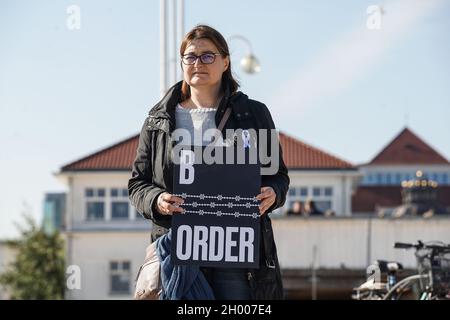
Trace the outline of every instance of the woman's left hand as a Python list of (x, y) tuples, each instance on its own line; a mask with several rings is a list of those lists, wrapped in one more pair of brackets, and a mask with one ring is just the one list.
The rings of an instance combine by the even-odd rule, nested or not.
[(259, 206), (260, 215), (263, 215), (265, 212), (267, 210), (272, 206), (276, 199), (276, 194), (273, 189), (272, 187), (261, 187), (261, 192), (260, 194), (256, 196), (256, 199), (260, 200), (261, 202)]

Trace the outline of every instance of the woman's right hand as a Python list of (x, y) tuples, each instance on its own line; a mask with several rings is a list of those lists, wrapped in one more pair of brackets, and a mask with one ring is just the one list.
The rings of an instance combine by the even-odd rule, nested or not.
[(184, 209), (178, 206), (184, 203), (183, 199), (179, 197), (177, 197), (167, 192), (163, 192), (158, 196), (157, 201), (157, 209), (160, 214), (167, 215), (171, 215), (175, 213), (183, 213)]

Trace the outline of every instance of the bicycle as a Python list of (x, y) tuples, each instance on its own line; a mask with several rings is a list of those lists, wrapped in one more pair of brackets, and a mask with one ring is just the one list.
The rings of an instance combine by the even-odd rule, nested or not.
[(353, 299), (360, 300), (398, 300), (405, 299), (432, 300), (450, 299), (450, 246), (441, 242), (429, 242), (425, 243), (419, 241), (415, 244), (396, 242), (393, 248), (400, 249), (409, 249), (414, 248), (418, 267), (418, 273), (407, 277), (397, 282), (397, 272), (403, 269), (402, 265), (397, 262), (389, 262), (381, 260), (376, 261), (380, 271), (387, 273), (387, 282), (376, 282), (374, 278), (370, 279), (365, 283), (354, 289)]
[[(394, 261), (376, 260), (373, 265), (368, 268), (369, 279), (364, 283), (358, 287), (353, 289), (354, 293), (353, 292), (352, 298), (356, 300), (382, 300), (385, 294), (389, 291), (391, 287), (395, 285), (397, 281), (397, 273), (401, 272), (403, 268), (402, 264)], [(387, 281), (380, 281), (383, 274)]]

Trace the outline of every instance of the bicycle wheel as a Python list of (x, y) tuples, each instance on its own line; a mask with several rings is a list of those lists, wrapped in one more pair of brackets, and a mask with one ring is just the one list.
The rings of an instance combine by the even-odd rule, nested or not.
[(420, 281), (429, 276), (425, 275), (414, 275), (406, 278), (400, 281), (394, 286), (389, 290), (383, 298), (383, 300), (419, 300), (422, 293)]

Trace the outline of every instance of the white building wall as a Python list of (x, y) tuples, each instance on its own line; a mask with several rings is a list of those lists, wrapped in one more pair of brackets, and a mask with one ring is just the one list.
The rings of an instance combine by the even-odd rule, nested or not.
[[(290, 188), (295, 187), (301, 187), (305, 186), (313, 188), (314, 187), (321, 187), (328, 186), (333, 188), (332, 206), (332, 210), (335, 211), (337, 216), (351, 216), (351, 197), (353, 190), (356, 185), (360, 175), (357, 171), (315, 171), (289, 170), (290, 184)], [(286, 203), (290, 200), (288, 195)], [(287, 205), (282, 210), (287, 210)]]
[[(66, 299), (132, 299), (134, 291), (134, 280), (140, 266), (144, 260), (146, 247), (150, 242), (150, 235), (148, 231), (136, 232), (112, 232), (85, 232), (75, 233), (66, 236), (71, 237), (72, 249), (71, 264), (79, 266), (81, 273), (81, 289), (66, 290)], [(129, 261), (131, 265), (130, 293), (120, 295), (110, 293), (110, 261)]]
[(317, 249), (317, 260), (315, 264), (317, 267), (332, 268), (340, 268), (343, 262), (347, 268), (365, 268), (366, 260), (366, 249), (365, 245), (367, 236), (367, 225), (365, 220), (310, 218), (294, 218), (289, 218), (273, 220), (274, 235), (277, 247), (280, 264), (281, 268), (294, 269), (312, 268), (314, 245)]
[[(110, 192), (111, 188), (126, 189), (130, 176), (129, 172), (76, 172), (78, 173), (60, 175), (69, 186), (67, 206), (67, 229), (64, 233), (66, 240), (66, 254), (67, 266), (79, 266), (81, 273), (81, 289), (66, 290), (66, 299), (130, 299), (133, 293), (135, 276), (145, 257), (145, 249), (150, 241), (151, 220), (142, 219), (129, 203), (129, 219), (123, 220), (111, 220), (111, 201)], [(129, 261), (131, 265), (130, 293), (124, 295), (110, 294), (110, 261)], [(97, 189), (101, 188), (105, 189), (105, 216), (104, 220), (91, 221), (87, 219), (85, 190), (89, 188)]]
[[(400, 261), (407, 268), (416, 268), (416, 263), (413, 250), (401, 250), (392, 248), (395, 242), (407, 242), (439, 240), (450, 244), (450, 219), (403, 219), (399, 220), (383, 219), (341, 218), (294, 218), (273, 219), (274, 232), (281, 268), (286, 269), (310, 269), (313, 261), (314, 245), (317, 249), (315, 267), (320, 268), (338, 269), (342, 268), (365, 270), (370, 263), (377, 259)], [(134, 284), (134, 279), (145, 255), (145, 249), (149, 242), (149, 233), (145, 231), (123, 232), (100, 231), (96, 232), (80, 232), (72, 234), (72, 264), (78, 265), (81, 270), (81, 290), (67, 290), (67, 299), (132, 299)], [(131, 261), (130, 295), (114, 295), (110, 293), (110, 277), (109, 262), (119, 260)]]
[[(73, 201), (72, 219), (72, 224), (74, 228), (82, 224), (86, 223), (86, 219), (85, 190), (88, 188), (103, 188), (106, 190), (105, 197), (105, 203), (110, 203), (111, 199), (109, 190), (112, 188), (127, 188), (129, 176), (131, 175), (127, 172), (120, 172), (116, 173), (112, 172), (101, 172), (97, 173), (81, 172), (73, 175), (73, 188), (68, 192), (72, 193)], [(105, 205), (105, 221), (111, 221), (111, 214), (110, 205)], [(135, 210), (130, 210), (130, 220), (135, 220)], [(89, 223), (93, 224), (96, 222), (89, 221)]]
[(392, 248), (395, 242), (433, 241), (438, 240), (450, 244), (450, 218), (434, 218), (429, 220), (420, 218), (402, 219), (395, 220), (391, 219), (337, 218), (303, 218), (290, 217), (282, 219), (273, 219), (273, 226), (281, 268), (298, 269), (311, 268), (313, 247), (317, 246), (317, 257), (316, 266), (322, 268), (339, 268), (344, 267), (352, 269), (364, 269), (376, 259), (388, 260), (392, 259), (403, 263), (405, 267), (415, 268), (416, 264), (413, 250), (406, 251)]
[[(357, 172), (302, 172), (290, 171), (291, 186), (333, 186), (333, 208), (340, 217), (334, 218), (297, 218), (293, 217), (273, 219), (274, 230), (281, 267), (292, 269), (311, 268), (314, 245), (317, 249), (317, 259), (315, 265), (319, 268), (339, 268), (364, 269), (376, 259), (397, 259), (407, 267), (415, 267), (413, 252), (403, 252), (393, 249), (394, 241), (437, 240), (450, 242), (450, 219), (433, 220), (413, 219), (404, 220), (349, 218), (344, 216), (349, 215), (352, 186), (358, 178)], [(79, 265), (81, 272), (81, 290), (67, 290), (67, 299), (130, 299), (133, 293), (134, 279), (139, 267), (143, 261), (146, 247), (150, 240), (150, 225), (147, 220), (113, 221), (84, 221), (85, 213), (84, 192), (85, 188), (125, 188), (128, 180), (128, 173), (116, 173), (94, 174), (74, 174), (71, 192), (72, 202), (68, 201), (68, 205), (74, 208), (68, 208), (68, 212), (73, 214), (73, 228), (66, 233), (67, 241), (67, 260), (69, 265)], [(111, 295), (110, 290), (110, 277), (109, 262), (118, 260), (131, 262), (130, 293), (125, 295)]]

